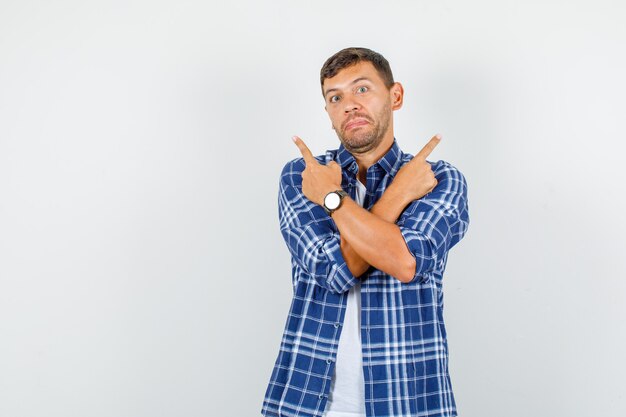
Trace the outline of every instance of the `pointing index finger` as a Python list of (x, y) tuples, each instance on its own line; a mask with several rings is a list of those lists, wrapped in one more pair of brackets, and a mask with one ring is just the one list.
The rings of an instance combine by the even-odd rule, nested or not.
[(433, 136), (429, 142), (415, 155), (416, 159), (418, 157), (422, 159), (426, 159), (426, 158), (434, 149), (440, 141), (441, 139), (441, 135), (437, 134), (437, 135)]
[(293, 136), (292, 138), (294, 142), (299, 149), (304, 159), (306, 164), (312, 163), (313, 162), (317, 162), (311, 152), (302, 139), (297, 136)]

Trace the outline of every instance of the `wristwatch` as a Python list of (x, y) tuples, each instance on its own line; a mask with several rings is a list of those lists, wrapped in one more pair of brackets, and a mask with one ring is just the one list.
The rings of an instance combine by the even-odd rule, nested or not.
[(330, 192), (324, 197), (323, 207), (326, 212), (329, 216), (332, 216), (332, 213), (340, 207), (342, 203), (343, 198), (348, 195), (345, 191), (340, 189), (335, 191)]

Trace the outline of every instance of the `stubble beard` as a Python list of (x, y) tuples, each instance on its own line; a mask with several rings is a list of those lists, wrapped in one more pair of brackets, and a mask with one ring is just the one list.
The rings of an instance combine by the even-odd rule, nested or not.
[(358, 128), (353, 133), (349, 134), (342, 130), (335, 129), (337, 136), (346, 149), (353, 154), (363, 154), (378, 147), (382, 141), (389, 128), (391, 115), (390, 104), (387, 103), (378, 116), (379, 122), (375, 124), (371, 128), (372, 121), (370, 117), (365, 117), (371, 124), (363, 126), (368, 129)]

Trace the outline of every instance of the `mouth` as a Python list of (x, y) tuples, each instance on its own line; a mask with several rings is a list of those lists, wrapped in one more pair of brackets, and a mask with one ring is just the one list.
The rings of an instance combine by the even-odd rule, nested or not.
[(356, 119), (355, 119), (346, 124), (345, 129), (345, 130), (349, 130), (357, 127), (365, 125), (369, 123), (366, 119), (360, 118)]

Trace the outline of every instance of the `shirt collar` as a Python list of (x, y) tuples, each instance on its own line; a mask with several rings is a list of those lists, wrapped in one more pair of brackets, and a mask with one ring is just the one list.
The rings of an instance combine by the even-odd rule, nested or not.
[[(395, 137), (394, 138), (391, 148), (373, 165), (378, 165), (384, 169), (388, 174), (395, 175), (395, 172), (400, 168), (398, 166), (402, 159), (402, 152)], [(337, 160), (342, 169), (347, 169), (354, 173), (358, 172), (358, 168), (354, 156), (344, 147), (343, 143), (341, 143), (337, 153)]]

